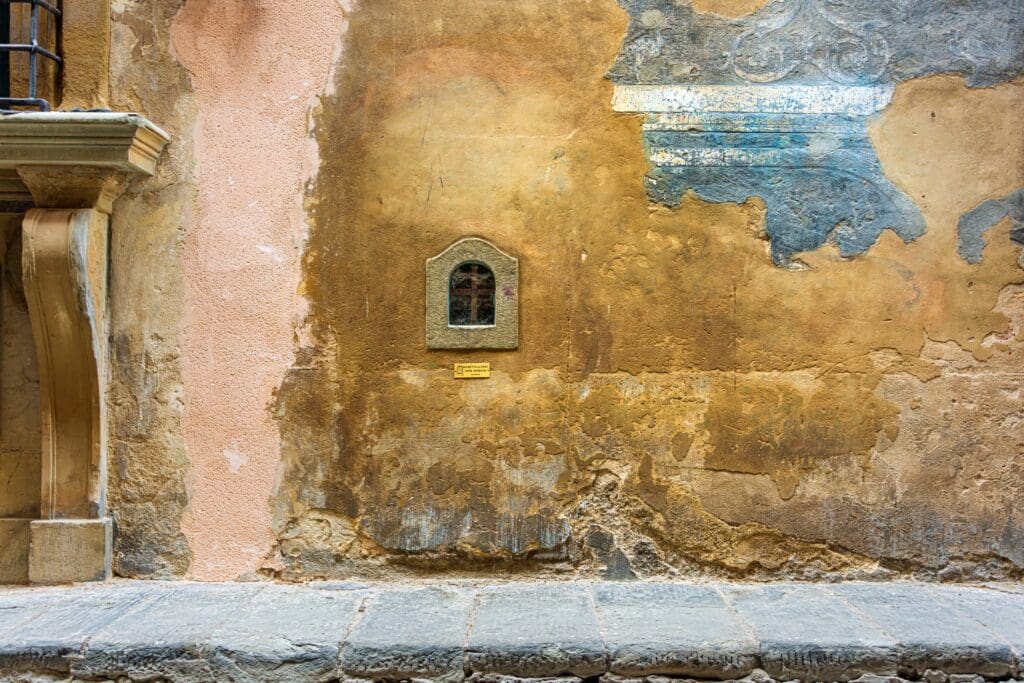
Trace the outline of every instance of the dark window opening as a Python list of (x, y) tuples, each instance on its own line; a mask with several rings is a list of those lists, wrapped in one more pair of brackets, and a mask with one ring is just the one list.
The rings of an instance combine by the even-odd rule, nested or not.
[(486, 266), (478, 263), (466, 263), (457, 267), (450, 276), (449, 289), (449, 306), (448, 323), (452, 326), (487, 326), (495, 324), (495, 280), (493, 272)]
[(61, 12), (59, 0), (0, 0), (0, 111), (7, 112), (27, 108), (50, 111), (52, 101), (56, 100), (62, 62), (60, 55), (59, 37)]

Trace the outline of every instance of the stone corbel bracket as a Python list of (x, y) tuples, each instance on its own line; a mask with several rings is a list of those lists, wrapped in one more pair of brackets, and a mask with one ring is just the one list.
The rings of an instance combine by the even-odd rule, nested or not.
[(10, 184), (16, 175), (31, 194), (34, 207), (26, 212), (23, 222), (23, 276), (39, 366), (42, 421), (42, 473), (39, 520), (17, 520), (28, 525), (28, 534), (8, 533), (8, 537), (27, 537), (26, 560), (27, 579), (34, 583), (59, 583), (107, 579), (111, 571), (112, 524), (106, 514), (106, 427), (105, 402), (107, 370), (106, 322), (109, 220), (114, 201), (133, 175), (152, 175), (169, 135), (139, 115), (115, 113), (27, 113), (0, 117), (0, 171)]

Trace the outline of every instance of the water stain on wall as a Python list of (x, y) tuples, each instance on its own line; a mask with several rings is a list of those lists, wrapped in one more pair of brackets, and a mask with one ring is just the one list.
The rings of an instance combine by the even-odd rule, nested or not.
[[(623, 578), (672, 574), (765, 577), (866, 576), (898, 571), (933, 577), (953, 566), (965, 575), (1008, 575), (1019, 567), (1020, 525), (996, 528), (997, 509), (1017, 511), (1007, 488), (979, 493), (969, 485), (976, 469), (956, 466), (965, 443), (1011, 472), (1020, 452), (1004, 414), (1013, 399), (1000, 393), (1022, 348), (1000, 297), (1024, 278), (1006, 225), (992, 227), (982, 263), (969, 265), (955, 253), (956, 223), (963, 212), (1022, 185), (1021, 168), (991, 147), (1015, 122), (1004, 107), (1022, 92), (1012, 83), (967, 94), (961, 78), (944, 77), (904, 83), (870, 129), (883, 171), (918, 205), (930, 229), (909, 245), (887, 231), (867, 253), (848, 259), (833, 244), (801, 255), (803, 270), (780, 269), (771, 261), (763, 198), (715, 204), (684, 193), (671, 207), (649, 203), (641, 116), (614, 112), (607, 73), (627, 29), (627, 16), (612, 0), (552, 0), (523, 3), (386, 0), (353, 11), (334, 93), (315, 114), (322, 166), (306, 200), (311, 223), (301, 288), (311, 307), (298, 358), (277, 394), (282, 462), (274, 513), (278, 557), (264, 571), (286, 578), (434, 571), (590, 572)], [(482, 236), (521, 260), (521, 327), (519, 351), (457, 353), (424, 349), (424, 260), (467, 234)], [(949, 419), (942, 398), (960, 380), (987, 389), (966, 424)], [(951, 96), (968, 98), (972, 116), (999, 130), (980, 142), (942, 106)], [(453, 381), (451, 363), (468, 360), (492, 363), (490, 380)], [(948, 343), (972, 378), (956, 380), (951, 362), (928, 351)], [(931, 499), (937, 470), (951, 483), (946, 498)], [(967, 518), (986, 531), (972, 534)]]
[[(776, 380), (765, 382), (744, 378), (742, 383), (724, 381), (714, 388), (704, 425), (710, 436), (711, 454), (704, 463), (706, 469), (769, 475), (779, 488), (780, 497), (785, 500), (792, 498), (803, 473), (816, 467), (824, 459), (846, 455), (867, 456), (882, 433), (890, 440), (896, 437), (898, 430), (896, 406), (874, 396), (873, 389), (879, 378), (845, 372), (828, 374), (809, 388), (785, 384)], [(858, 410), (848, 409), (858, 401), (862, 402)]]

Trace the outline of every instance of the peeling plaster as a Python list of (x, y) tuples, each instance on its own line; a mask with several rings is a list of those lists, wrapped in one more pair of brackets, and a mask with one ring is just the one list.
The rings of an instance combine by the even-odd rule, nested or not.
[(167, 30), (182, 2), (174, 0), (158, 3), (135, 1), (115, 4), (112, 11), (110, 57), (110, 105), (114, 110), (139, 112), (171, 133), (172, 141), (163, 153), (155, 177), (135, 180), (118, 199), (111, 218), (109, 304), (111, 371), (108, 399), (110, 424), (108, 508), (114, 520), (113, 571), (121, 577), (167, 578), (185, 574), (191, 560), (191, 551), (180, 525), (187, 503), (186, 482), (187, 456), (182, 433), (182, 329), (183, 300), (182, 237), (191, 218), (194, 195), (192, 123), (198, 109), (184, 67), (173, 57)]
[[(111, 512), (116, 521), (115, 568), (120, 575), (203, 579), (458, 576), (804, 579), (915, 577), (939, 580), (1020, 579), (1024, 565), (1021, 486), (1024, 296), (1019, 207), (1024, 174), (1020, 1), (970, 3), (669, 0), (553, 0), (517, 3), (387, 0), (339, 8), (335, 3), (155, 2), (116, 3), (111, 54), (113, 106), (142, 112), (174, 134), (158, 175), (130, 187), (114, 210), (111, 246)], [(520, 259), (521, 345), (515, 352), (425, 350), (423, 260), (469, 234), (506, 246)], [(15, 488), (31, 483), (37, 392), (28, 336), (4, 337), (4, 473)], [(467, 360), (491, 362), (492, 378), (467, 382), (451, 379), (451, 364)], [(10, 243), (4, 300), (18, 302), (17, 244)], [(8, 492), (1, 501), (11, 513), (30, 512), (37, 499)], [(755, 63), (757, 45), (780, 47), (789, 64)], [(24, 328), (23, 310), (5, 305), (5, 325)], [(851, 48), (847, 61), (829, 63), (829, 50)], [(865, 181), (853, 188), (834, 180), (845, 173)], [(293, 35), (308, 36), (309, 46), (292, 51)]]
[[(986, 86), (1010, 80), (1024, 72), (1024, 0), (993, 0), (962, 6), (936, 0), (909, 3), (869, 0), (832, 4), (818, 0), (778, 0), (749, 16), (733, 20), (697, 13), (688, 3), (671, 0), (619, 0), (631, 17), (630, 29), (610, 76), (616, 84), (615, 108), (649, 114), (643, 139), (654, 167), (647, 177), (650, 199), (674, 207), (686, 190), (714, 202), (739, 202), (750, 196), (762, 197), (768, 209), (766, 230), (777, 266), (792, 266), (791, 257), (834, 240), (844, 257), (864, 253), (887, 227), (907, 242), (922, 235), (926, 223), (912, 200), (887, 180), (868, 139), (866, 116), (885, 106), (893, 83), (941, 72), (963, 74), (970, 86)], [(829, 137), (828, 153), (815, 153), (814, 141)], [(677, 66), (686, 63), (685, 82), (679, 82)]]
[(1002, 220), (1007, 219), (1011, 222), (1010, 239), (1024, 246), (1024, 187), (1000, 199), (984, 202), (962, 216), (958, 224), (958, 252), (968, 263), (977, 263), (981, 261), (985, 242), (984, 234)]

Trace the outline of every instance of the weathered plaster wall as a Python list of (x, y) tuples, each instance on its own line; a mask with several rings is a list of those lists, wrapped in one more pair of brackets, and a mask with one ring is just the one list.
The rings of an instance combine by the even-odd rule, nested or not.
[[(305, 312), (297, 293), (300, 269), (299, 254), (305, 228), (304, 185), (317, 168), (317, 149), (308, 132), (309, 111), (324, 88), (342, 36), (342, 6), (332, 0), (282, 4), (232, 0), (187, 3), (182, 0), (116, 0), (110, 3), (112, 38), (89, 31), (74, 33), (76, 53), (109, 49), (112, 108), (143, 113), (172, 135), (155, 177), (133, 184), (114, 207), (111, 244), (110, 329), (112, 364), (109, 510), (115, 521), (115, 573), (142, 577), (189, 576), (205, 579), (231, 579), (258, 570), (274, 541), (268, 501), (273, 493), (280, 435), (267, 405), (293, 359), (293, 335)], [(0, 369), (0, 516), (38, 515), (39, 477), (38, 382), (19, 272), (20, 243), (15, 224), (6, 233), (6, 270), (0, 294), (3, 300), (3, 342)]]
[(742, 201), (750, 196), (761, 196), (767, 205), (766, 229), (776, 264), (795, 267), (794, 255), (833, 241), (845, 257), (865, 252), (889, 228), (906, 241), (917, 238), (927, 227), (913, 200), (888, 181), (867, 138), (868, 117), (889, 104), (895, 83), (938, 73), (962, 74), (970, 86), (990, 85), (1011, 79), (1024, 72), (1024, 28), (1019, 20), (1024, 2), (987, 1), (964, 5), (938, 0), (827, 3), (820, 0), (777, 0), (754, 14), (731, 20), (715, 14), (702, 14), (687, 4), (660, 0), (622, 0), (632, 19), (624, 45), (609, 75), (616, 84), (615, 106), (618, 110), (648, 113), (643, 130), (653, 168), (645, 179), (651, 198), (672, 206), (687, 189), (709, 201)]
[[(656, 61), (650, 73), (673, 87), (703, 73), (705, 85), (743, 85), (714, 60), (690, 70), (675, 55), (681, 38), (726, 47), (747, 29), (760, 3), (677, 3), (558, 1), (517, 3), (386, 0), (353, 11), (335, 92), (316, 115), (321, 169), (308, 195), (311, 221), (302, 288), (309, 301), (308, 335), (278, 397), (283, 466), (274, 520), (281, 565), (275, 574), (286, 578), (433, 571), (595, 572), (618, 577), (661, 574), (817, 577), (841, 575), (1017, 576), (1022, 565), (1022, 512), (1017, 502), (1024, 445), (1019, 407), (1021, 248), (1011, 241), (1017, 188), (1024, 186), (1024, 87), (1019, 79), (1019, 41), (985, 58), (936, 63), (913, 66), (914, 39), (901, 32), (890, 41), (900, 56), (869, 85), (870, 109), (796, 112), (780, 124), (741, 107), (742, 121), (672, 121), (613, 111), (613, 83), (633, 85), (620, 65), (638, 63), (637, 50)], [(466, 234), (483, 236), (520, 258), (522, 331), (516, 352), (426, 352), (423, 331), (423, 261)], [(658, 145), (676, 154), (680, 137), (653, 137), (677, 123), (708, 147), (782, 151), (788, 162), (747, 182), (735, 198), (720, 196), (693, 183), (732, 187), (712, 169), (660, 183)], [(1018, 26), (993, 4), (979, 15), (920, 18), (925, 29), (956, 21), (969, 39), (989, 20), (1015, 41)], [(808, 54), (793, 72), (846, 108), (854, 99)], [(987, 230), (981, 260), (971, 264), (957, 250), (960, 217), (989, 201), (968, 236)], [(451, 362), (491, 361), (491, 380), (452, 380)], [(867, 194), (850, 184), (814, 185), (838, 163), (841, 173), (866, 174)], [(793, 159), (813, 159), (814, 178), (793, 170)], [(772, 111), (774, 95), (755, 90), (754, 102)], [(776, 1), (762, 10), (777, 16), (787, 3)]]
[[(66, 76), (85, 78), (69, 89), (70, 105), (106, 104), (108, 75), (111, 86), (109, 105), (116, 110), (141, 112), (171, 133), (174, 140), (163, 156), (156, 177), (134, 182), (116, 203), (111, 227), (109, 325), (111, 369), (108, 416), (110, 420), (108, 508), (115, 522), (114, 570), (120, 575), (150, 577), (181, 576), (189, 567), (191, 551), (180, 528), (187, 501), (183, 476), (187, 462), (181, 434), (181, 391), (182, 244), (193, 200), (191, 122), (195, 109), (187, 76), (169, 49), (168, 26), (182, 4), (181, 0), (118, 0), (107, 7), (98, 2), (80, 3), (65, 18), (77, 24), (66, 36), (70, 56), (104, 55), (102, 64), (79, 63)], [(21, 278), (20, 226), (7, 225), (4, 279), (2, 286), (2, 349), (0, 391), (0, 516), (36, 517), (39, 513), (40, 475), (40, 426), (38, 373)], [(102, 12), (110, 12), (112, 39), (96, 27)]]
[[(728, 57), (740, 37), (778, 23), (795, 44), (855, 46), (866, 35), (862, 15), (839, 23), (788, 11), (814, 0), (600, 0), (303, 2), (114, 0), (111, 60), (111, 106), (142, 112), (174, 136), (157, 176), (134, 186), (116, 206), (112, 238), (111, 510), (117, 522), (116, 569), (122, 575), (229, 579), (259, 574), (292, 580), (355, 575), (396, 577), (424, 572), (633, 576), (823, 577), (910, 574), (932, 578), (1020, 577), (1024, 561), (1022, 361), (1024, 338), (1024, 273), (1021, 267), (1024, 102), (1019, 1), (973, 4), (973, 12), (944, 18), (939, 0), (875, 3), (910, 28), (867, 38), (864, 52), (832, 64), (822, 51), (781, 52), (798, 63), (762, 82), (748, 77), (760, 54)], [(426, 351), (423, 324), (425, 260), (467, 234), (484, 237), (520, 259), (521, 326), (517, 351)], [(33, 453), (33, 361), (6, 335), (0, 391), (27, 398), (0, 402), (2, 477), (31, 479), (12, 456)], [(454, 381), (451, 363), (489, 360), (490, 380)], [(4, 326), (18, 325), (17, 279), (4, 282)], [(668, 87), (669, 100), (636, 98), (632, 86)], [(819, 88), (779, 105), (789, 86)], [(922, 47), (915, 35), (957, 36)], [(32, 500), (0, 499), (31, 514)]]
[(187, 3), (170, 28), (173, 48), (190, 73), (198, 108), (194, 131), (198, 198), (195, 217), (186, 234), (183, 261), (185, 296), (183, 435), (189, 457), (188, 486), (189, 506), (182, 525), (193, 553), (190, 576), (205, 579), (230, 579), (258, 569), (274, 541), (268, 504), (279, 459), (277, 428), (267, 407), (293, 357), (294, 332), (303, 310), (297, 297), (300, 248), (304, 234), (303, 187), (316, 168), (315, 148), (308, 136), (308, 110), (324, 87), (341, 32), (341, 9), (335, 0), (311, 0), (283, 3), (226, 0)]
[(173, 141), (164, 152), (156, 176), (133, 184), (115, 206), (111, 231), (110, 314), (111, 383), (110, 394), (109, 510), (115, 521), (114, 570), (122, 576), (165, 577), (184, 574), (193, 556), (180, 525), (187, 500), (184, 475), (188, 457), (181, 431), (183, 393), (181, 389), (184, 239), (194, 220), (192, 209), (195, 197), (193, 123), (197, 108), (188, 75), (170, 49), (169, 27), (183, 0), (119, 0), (112, 3), (111, 47), (111, 108), (140, 112), (169, 132)]

